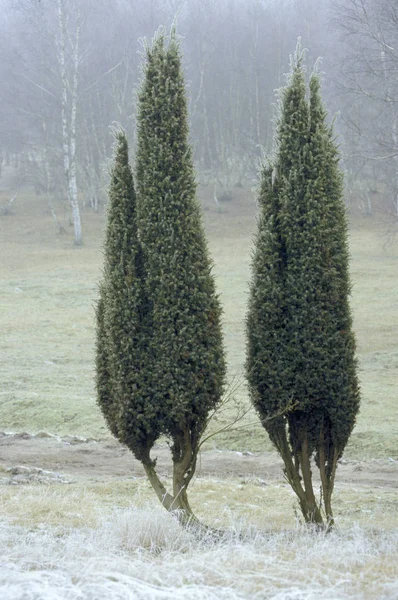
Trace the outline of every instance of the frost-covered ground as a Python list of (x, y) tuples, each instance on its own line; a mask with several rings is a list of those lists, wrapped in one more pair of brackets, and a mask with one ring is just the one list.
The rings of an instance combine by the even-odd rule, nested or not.
[(300, 525), (294, 530), (260, 531), (243, 524), (235, 524), (223, 541), (199, 540), (184, 530), (164, 511), (137, 507), (115, 511), (100, 520), (95, 527), (70, 529), (45, 525), (28, 528), (5, 521), (0, 523), (0, 599), (5, 600), (159, 600), (262, 599), (285, 600), (398, 599), (398, 532), (354, 527), (327, 534), (311, 532)]

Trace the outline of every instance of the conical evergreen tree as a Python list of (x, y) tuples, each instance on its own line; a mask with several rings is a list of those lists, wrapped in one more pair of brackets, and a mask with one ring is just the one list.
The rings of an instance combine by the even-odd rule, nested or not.
[(282, 92), (276, 139), (277, 145), (272, 176), (269, 169), (263, 169), (260, 199), (261, 208), (253, 268), (247, 325), (248, 343), (247, 370), (251, 395), (262, 422), (285, 462), (285, 473), (298, 497), (303, 514), (307, 522), (323, 523), (321, 502), (316, 499), (312, 485), (311, 456), (315, 459), (320, 471), (326, 520), (329, 525), (332, 521), (331, 497), (336, 468), (353, 427), (359, 406), (359, 395), (354, 353), (355, 349), (348, 298), (350, 290), (348, 270), (347, 229), (342, 191), (342, 177), (338, 167), (338, 154), (331, 128), (326, 125), (326, 115), (319, 93), (319, 77), (314, 73), (310, 83), (310, 101), (306, 101), (306, 93), (302, 51), (298, 48), (292, 63), (292, 70), (288, 84)]
[(156, 407), (159, 429), (172, 439), (173, 479), (173, 492), (165, 498), (165, 490), (157, 475), (152, 460), (144, 463), (148, 475), (161, 501), (180, 509), (190, 520), (193, 516), (187, 497), (187, 487), (194, 474), (201, 436), (207, 423), (209, 414), (220, 402), (225, 375), (225, 364), (220, 323), (220, 305), (217, 297), (197, 199), (195, 177), (191, 150), (188, 139), (187, 108), (179, 45), (174, 31), (168, 45), (162, 32), (156, 36), (151, 46), (146, 48), (146, 61), (142, 86), (139, 95), (137, 169), (138, 222), (147, 273), (146, 288), (152, 308), (153, 341), (150, 346), (150, 359), (151, 401)]
[(149, 456), (150, 449), (160, 433), (156, 408), (151, 402), (146, 370), (148, 341), (151, 336), (150, 307), (145, 295), (145, 281), (141, 247), (138, 239), (136, 209), (136, 198), (132, 174), (129, 164), (127, 140), (124, 133), (117, 132), (115, 154), (109, 189), (108, 218), (105, 244), (103, 281), (100, 286), (100, 296), (96, 311), (97, 323), (96, 383), (98, 403), (113, 434), (130, 448), (138, 460), (143, 460)]

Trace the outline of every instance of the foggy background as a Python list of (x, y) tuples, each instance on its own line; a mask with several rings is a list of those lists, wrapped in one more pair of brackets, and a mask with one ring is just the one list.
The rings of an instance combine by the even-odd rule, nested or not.
[(0, 95), (0, 189), (5, 197), (0, 201), (2, 213), (8, 212), (9, 202), (18, 191), (29, 186), (38, 194), (46, 196), (55, 217), (60, 203), (99, 210), (106, 200), (107, 173), (112, 144), (110, 125), (116, 121), (124, 127), (133, 146), (135, 133), (135, 95), (141, 78), (142, 38), (151, 38), (161, 24), (168, 30), (177, 15), (178, 32), (182, 39), (193, 143), (199, 182), (212, 185), (217, 198), (233, 196), (234, 186), (252, 187), (262, 149), (271, 150), (276, 87), (282, 86), (299, 35), (308, 51), (306, 63), (311, 70), (318, 56), (322, 57), (321, 69), (325, 74), (323, 93), (330, 117), (339, 112), (335, 125), (342, 151), (348, 204), (365, 214), (380, 210), (396, 219), (398, 212), (398, 4), (396, 0), (108, 0), (2, 0), (1, 4), (0, 39)]

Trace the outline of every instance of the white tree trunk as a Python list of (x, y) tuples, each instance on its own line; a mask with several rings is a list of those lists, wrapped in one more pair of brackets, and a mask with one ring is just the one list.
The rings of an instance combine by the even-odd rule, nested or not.
[(380, 53), (383, 70), (385, 84), (386, 100), (390, 107), (391, 117), (391, 125), (394, 159), (394, 173), (393, 206), (393, 216), (398, 219), (398, 115), (396, 105), (396, 100), (391, 92), (390, 88), (389, 77), (391, 76), (387, 69), (385, 53), (383, 47)]
[(62, 88), (62, 100), (61, 104), (62, 118), (62, 131), (63, 147), (64, 169), (67, 181), (68, 197), (72, 210), (75, 239), (75, 245), (82, 245), (82, 234), (80, 214), (78, 199), (76, 171), (76, 124), (77, 102), (78, 75), (79, 61), (79, 44), (80, 24), (78, 20), (76, 28), (75, 44), (73, 48), (73, 81), (70, 89), (71, 93), (71, 107), (70, 122), (68, 127), (68, 80), (66, 70), (66, 45), (67, 29), (64, 0), (58, 0), (58, 10), (60, 31), (61, 35), (60, 40), (59, 54)]

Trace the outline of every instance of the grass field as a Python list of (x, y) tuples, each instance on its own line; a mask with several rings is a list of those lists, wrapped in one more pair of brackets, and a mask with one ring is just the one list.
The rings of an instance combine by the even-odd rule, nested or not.
[[(192, 502), (202, 520), (229, 531), (222, 542), (197, 541), (157, 507), (147, 483), (143, 479), (132, 480), (127, 477), (97, 481), (87, 478), (68, 485), (0, 485), (0, 597), (5, 600), (108, 599), (264, 599), (283, 600), (396, 599), (398, 595), (398, 489), (337, 481), (335, 495), (337, 531), (329, 536), (308, 531), (293, 516), (294, 497), (282, 478), (258, 486), (255, 478), (198, 478), (192, 489)], [(33, 432), (43, 431), (102, 439), (110, 436), (95, 402), (93, 375), (94, 337), (94, 307), (101, 270), (104, 215), (83, 214), (85, 245), (74, 249), (72, 227), (65, 236), (58, 236), (43, 198), (20, 194), (15, 204), (15, 214), (0, 219), (0, 431)], [(362, 408), (345, 456), (349, 461), (398, 460), (398, 332), (397, 245), (384, 249), (381, 229), (375, 221), (355, 221), (350, 227), (353, 291), (352, 302), (360, 368)], [(224, 307), (224, 326), (231, 381), (238, 383), (237, 400), (248, 404), (243, 374), (244, 350), (244, 323), (252, 237), (255, 226), (255, 204), (251, 194), (238, 190), (234, 199), (217, 212), (202, 189), (205, 221), (218, 287)], [(240, 430), (213, 437), (208, 443), (209, 448), (257, 452), (273, 450), (253, 414), (248, 414)], [(212, 428), (225, 424), (234, 412), (231, 405)]]
[[(94, 311), (102, 260), (101, 247), (104, 225), (104, 216), (91, 214), (83, 215), (85, 246), (79, 249), (73, 247), (72, 228), (66, 236), (57, 236), (51, 216), (46, 213), (46, 203), (39, 197), (18, 198), (15, 215), (0, 218), (1, 254), (0, 279), (1, 306), (0, 321), (1, 382), (0, 399), (0, 429), (16, 431), (26, 430), (35, 432), (42, 429), (59, 434), (76, 434), (98, 438), (109, 435), (95, 402), (93, 381)], [(358, 345), (362, 391), (362, 405), (357, 424), (347, 451), (350, 456), (373, 457), (397, 455), (398, 423), (397, 385), (398, 377), (398, 313), (397, 244), (384, 251), (379, 227), (368, 220), (353, 224), (350, 232), (353, 290), (352, 304)], [(239, 386), (237, 398), (246, 402), (243, 368), (245, 346), (244, 327), (252, 237), (255, 225), (255, 204), (251, 194), (240, 191), (237, 201), (228, 203), (221, 214), (205, 203), (205, 222), (224, 312), (225, 340), (228, 352), (230, 380)], [(259, 450), (270, 445), (258, 424), (224, 436), (212, 442), (226, 448)], [(255, 422), (255, 416), (250, 414), (245, 422)]]

